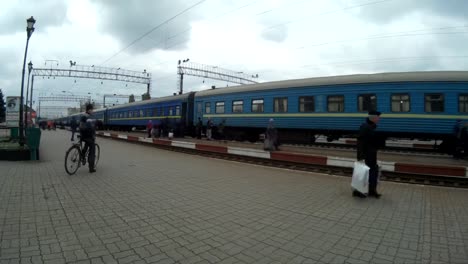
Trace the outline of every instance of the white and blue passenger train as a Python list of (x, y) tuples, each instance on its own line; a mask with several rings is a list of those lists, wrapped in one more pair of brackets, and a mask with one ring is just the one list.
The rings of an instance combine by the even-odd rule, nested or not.
[[(144, 127), (149, 119), (157, 126), (163, 124), (174, 131), (176, 135), (193, 135), (195, 125), (199, 117), (205, 125), (209, 117), (215, 124), (224, 123), (224, 133), (226, 138), (256, 140), (264, 130), (270, 118), (274, 119), (283, 142), (313, 143), (318, 135), (325, 135), (330, 140), (355, 134), (369, 110), (377, 110), (383, 113), (378, 129), (382, 137), (426, 139), (436, 139), (441, 141), (440, 148), (447, 152), (452, 152), (456, 144), (455, 134), (454, 130), (457, 124), (468, 122), (468, 72), (460, 71), (416, 72), (367, 74), (302, 79), (271, 82), (200, 91), (126, 104), (95, 111), (96, 118), (101, 120), (101, 127), (108, 129), (129, 129), (133, 127)], [(69, 122), (70, 116), (56, 121)]]

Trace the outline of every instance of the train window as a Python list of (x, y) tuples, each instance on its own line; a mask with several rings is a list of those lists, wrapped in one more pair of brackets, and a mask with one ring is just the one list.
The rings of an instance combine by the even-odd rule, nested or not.
[(202, 104), (203, 103), (199, 102), (197, 104), (197, 113), (200, 114), (202, 113)]
[(262, 99), (254, 99), (256, 100), (252, 100), (252, 110), (250, 111), (255, 112), (264, 112), (264, 100)]
[(146, 112), (146, 116), (151, 117), (149, 116), (153, 116), (151, 114), (151, 110), (147, 110)]
[(206, 103), (205, 104), (205, 113), (208, 114), (212, 111), (211, 110), (210, 103), (208, 102)]
[(243, 111), (243, 101), (241, 100), (237, 100), (239, 101), (233, 101), (232, 108), (232, 112), (235, 113), (242, 113)]
[(175, 114), (176, 116), (180, 116), (180, 106), (176, 106), (176, 113)]
[(174, 108), (173, 107), (169, 107), (169, 116), (173, 116), (174, 112)]
[(464, 113), (468, 113), (468, 94), (463, 94), (459, 95), (459, 112)]
[(142, 110), (140, 110), (140, 117), (144, 117), (144, 111)]
[(225, 110), (225, 102), (216, 102), (216, 104), (215, 113), (219, 114), (223, 114)]
[(134, 111), (134, 117), (138, 117), (139, 115), (138, 116), (138, 111)]
[(287, 98), (274, 98), (274, 112), (287, 112), (288, 108), (288, 102)]
[(391, 97), (391, 111), (394, 112), (409, 112), (410, 110), (410, 98), (409, 94), (392, 94)]
[(299, 112), (313, 112), (315, 111), (314, 98), (313, 96), (302, 96), (304, 97), (299, 97)]
[(328, 106), (327, 104), (328, 112), (344, 112), (344, 96), (340, 95), (341, 96), (328, 96), (327, 100)]
[(358, 111), (360, 112), (364, 112), (375, 111), (377, 108), (377, 99), (375, 94), (363, 94), (358, 96)]
[(444, 112), (444, 98), (443, 94), (426, 94), (425, 97), (425, 112)]
[(131, 111), (129, 111), (129, 113), (128, 117), (131, 118), (133, 117), (133, 112)]
[(154, 108), (153, 111), (153, 116), (157, 116), (157, 108)]

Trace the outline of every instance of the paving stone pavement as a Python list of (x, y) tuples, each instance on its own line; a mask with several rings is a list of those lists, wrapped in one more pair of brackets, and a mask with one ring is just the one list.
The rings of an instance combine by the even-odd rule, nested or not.
[(43, 131), (41, 146), (41, 162), (0, 162), (0, 263), (468, 263), (468, 190), (462, 189), (411, 185), (383, 182), (380, 190), (384, 195), (380, 200), (351, 198), (350, 178), (270, 168), (177, 153), (139, 145), (99, 138), (102, 153), (97, 173), (90, 174), (82, 167), (75, 176), (68, 176), (63, 169), (64, 153), (70, 144), (68, 132), (59, 131)]

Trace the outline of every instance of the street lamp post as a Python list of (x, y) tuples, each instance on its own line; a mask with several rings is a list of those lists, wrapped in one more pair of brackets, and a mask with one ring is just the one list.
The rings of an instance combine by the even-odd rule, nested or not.
[[(35, 78), (34, 74), (32, 74), (31, 81), (31, 86), (30, 91), (31, 89), (30, 96), (30, 102), (29, 100), (30, 104), (29, 108), (30, 110), (30, 114), (32, 114), (33, 94), (34, 80), (34, 76)], [(32, 125), (33, 127), (33, 123), (31, 123), (31, 127)], [(32, 116), (31, 118), (31, 122), (32, 122)]]
[(26, 102), (26, 111), (25, 119), (26, 119), (24, 123), (25, 123), (25, 127), (28, 127), (28, 111), (29, 111), (28, 107), (29, 91), (29, 84), (31, 72), (33, 68), (33, 65), (31, 61), (28, 64), (28, 76), (27, 87)]
[(24, 134), (23, 111), (23, 101), (24, 83), (24, 79), (26, 62), (29, 40), (31, 36), (34, 31), (34, 25), (36, 21), (32, 16), (27, 20), (27, 40), (25, 50), (23, 66), (22, 71), (21, 93), (20, 98), (20, 107), (19, 112), (20, 110), (19, 131), (20, 135), (19, 136), (19, 142), (20, 146), (24, 146), (25, 142)]

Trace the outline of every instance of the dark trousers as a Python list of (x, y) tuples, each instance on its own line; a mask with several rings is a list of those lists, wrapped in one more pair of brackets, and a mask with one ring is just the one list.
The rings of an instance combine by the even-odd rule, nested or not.
[(151, 138), (151, 129), (147, 129), (148, 138)]
[(90, 169), (93, 169), (95, 164), (95, 140), (93, 139), (83, 139), (83, 141), (85, 144), (82, 155), (84, 156), (88, 150), (89, 147), (88, 160), (88, 165)]
[(366, 165), (370, 168), (369, 173), (369, 194), (373, 194), (377, 193), (378, 175), (378, 169), (377, 160), (375, 159), (366, 159), (365, 162)]
[(72, 134), (71, 141), (74, 141), (74, 137), (76, 130), (77, 129), (71, 128), (71, 129)]

